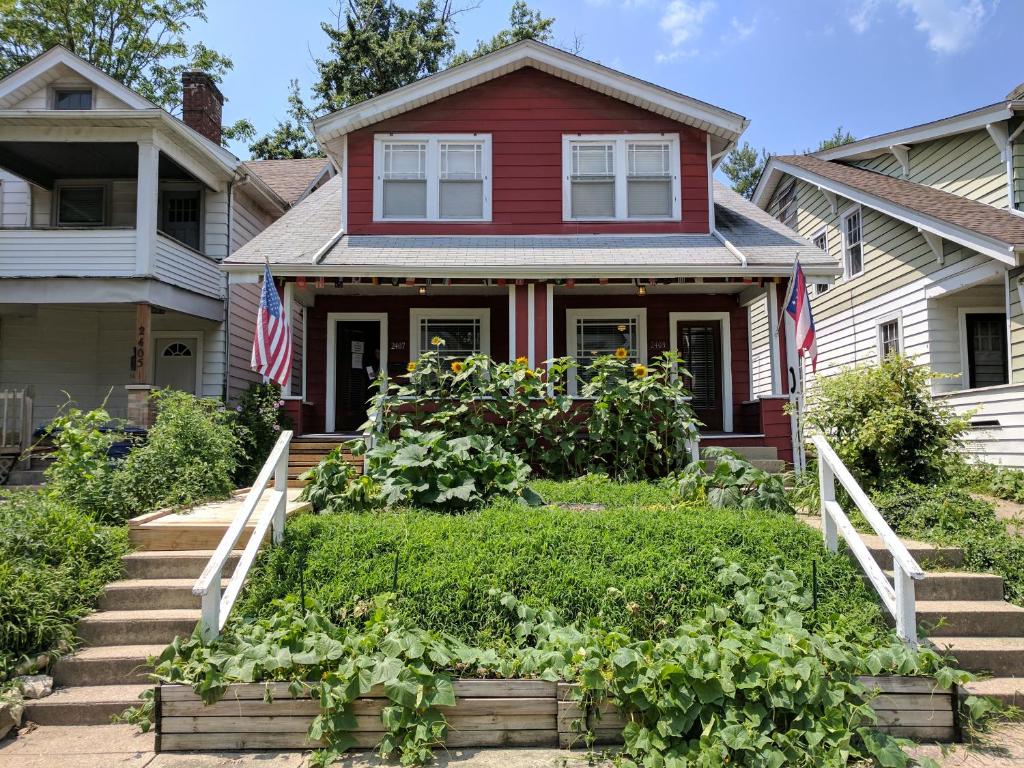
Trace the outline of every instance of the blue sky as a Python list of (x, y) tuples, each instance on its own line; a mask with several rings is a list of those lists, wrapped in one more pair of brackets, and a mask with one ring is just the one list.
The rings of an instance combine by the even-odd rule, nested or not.
[[(529, 5), (556, 19), (555, 42), (565, 44), (578, 38), (587, 58), (745, 115), (752, 121), (744, 139), (777, 153), (812, 148), (841, 124), (859, 138), (953, 114), (997, 101), (1024, 79), (1018, 31), (1024, 26), (1024, 3), (1019, 0), (759, 0), (532, 0)], [(316, 78), (312, 57), (326, 52), (326, 40), (319, 23), (331, 16), (333, 0), (291, 0), (287, 5), (269, 0), (209, 0), (209, 23), (195, 26), (192, 35), (234, 59), (235, 67), (221, 87), (228, 99), (224, 121), (247, 117), (264, 133), (284, 114), (288, 80), (296, 76), (306, 87)], [(478, 8), (459, 16), (460, 43), (466, 47), (504, 27), (512, 0), (483, 0)], [(247, 157), (245, 146), (235, 146), (236, 153)]]

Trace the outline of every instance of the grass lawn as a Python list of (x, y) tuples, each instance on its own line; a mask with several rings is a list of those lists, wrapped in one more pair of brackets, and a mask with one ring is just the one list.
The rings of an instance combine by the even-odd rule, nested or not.
[(400, 605), (424, 628), (447, 631), (467, 639), (501, 639), (509, 628), (489, 589), (509, 592), (538, 607), (553, 606), (566, 618), (582, 623), (598, 616), (639, 636), (660, 636), (722, 595), (712, 562), (717, 556), (739, 564), (755, 580), (774, 556), (780, 558), (811, 589), (812, 562), (818, 565), (818, 621), (862, 629), (869, 636), (883, 626), (880, 610), (849, 559), (825, 553), (818, 533), (785, 514), (723, 510), (683, 505), (670, 489), (649, 483), (617, 484), (596, 476), (566, 482), (541, 481), (533, 484), (550, 505), (533, 509), (505, 499), (477, 511), (452, 516), (412, 509), (301, 516), (289, 522), (285, 546), (268, 550), (252, 575), (239, 614), (265, 615), (272, 599), (301, 591), (318, 600), (337, 619), (344, 619), (361, 600), (386, 592), (397, 592)]

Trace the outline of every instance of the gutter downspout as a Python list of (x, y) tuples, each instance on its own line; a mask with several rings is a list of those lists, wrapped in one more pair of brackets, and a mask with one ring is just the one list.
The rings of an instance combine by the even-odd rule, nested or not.
[[(224, 274), (225, 317), (224, 324), (224, 351), (226, 364), (222, 381), (222, 402), (227, 403), (230, 390), (231, 364), (230, 351), (231, 336), (230, 291), (230, 278), (228, 274)], [(228, 199), (227, 212), (227, 257), (232, 256), (232, 250), (234, 215), (233, 207), (234, 201), (234, 189), (235, 183), (233, 179), (228, 184), (227, 195)]]
[(317, 251), (312, 258), (312, 265), (319, 265), (330, 251), (345, 234), (344, 229), (339, 229), (336, 233), (329, 238)]
[(746, 256), (717, 230), (715, 211), (713, 171), (713, 161), (725, 154), (727, 150), (713, 156), (711, 150), (711, 136), (707, 133), (706, 140), (707, 174), (708, 192), (708, 220), (710, 233), (734, 256), (739, 260), (741, 267), (745, 268), (748, 266)]
[(746, 256), (721, 233), (716, 228), (712, 228), (711, 233), (727, 250), (739, 260), (742, 267), (745, 268), (748, 266)]

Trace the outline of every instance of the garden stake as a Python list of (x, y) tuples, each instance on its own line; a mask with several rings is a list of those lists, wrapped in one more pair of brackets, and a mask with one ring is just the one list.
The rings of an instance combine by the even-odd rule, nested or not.
[(398, 549), (396, 549), (393, 565), (392, 592), (397, 594), (398, 590), (398, 576), (399, 554), (400, 554)]
[(812, 560), (812, 611), (816, 621), (817, 619), (818, 589), (817, 566), (817, 560), (816, 558)]

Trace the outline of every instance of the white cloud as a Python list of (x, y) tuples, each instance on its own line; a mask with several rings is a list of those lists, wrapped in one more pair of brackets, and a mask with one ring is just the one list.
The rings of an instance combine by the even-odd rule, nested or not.
[(700, 0), (700, 2), (691, 2), (687, 0), (673, 0), (667, 5), (660, 21), (660, 27), (669, 34), (672, 46), (677, 49), (700, 35), (705, 18), (715, 9), (715, 3), (711, 0)]
[(734, 16), (731, 20), (732, 36), (733, 40), (742, 41), (752, 36), (756, 30), (757, 26), (757, 20), (753, 19), (745, 23)]
[[(964, 50), (974, 42), (982, 26), (994, 12), (999, 0), (895, 0), (897, 7), (912, 14), (915, 20), (915, 29), (925, 34), (929, 48), (938, 53), (949, 54)], [(859, 34), (866, 32), (871, 26), (882, 0), (861, 0), (848, 18), (851, 28)]]

